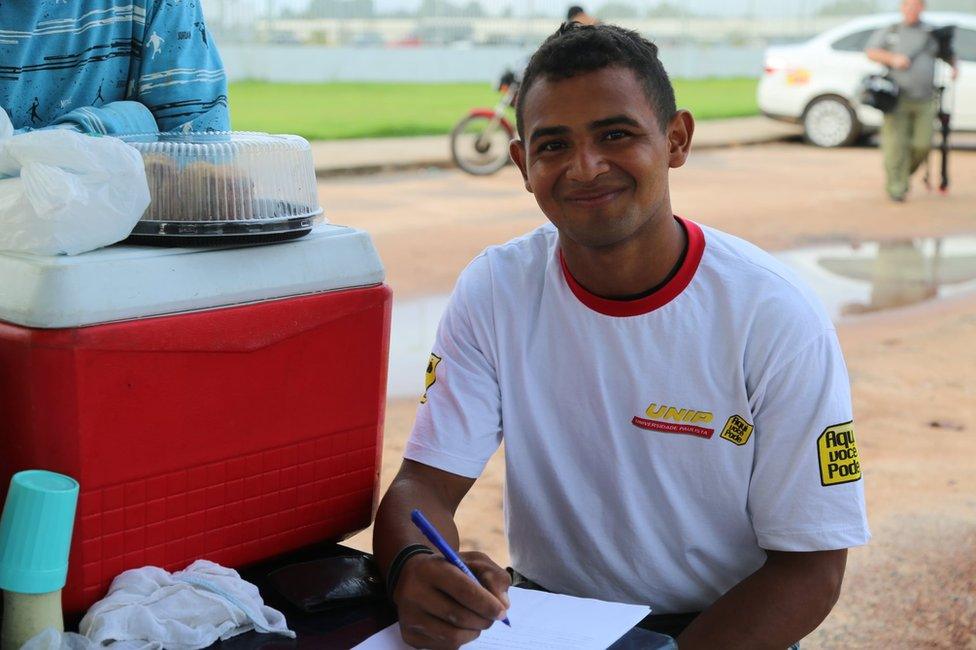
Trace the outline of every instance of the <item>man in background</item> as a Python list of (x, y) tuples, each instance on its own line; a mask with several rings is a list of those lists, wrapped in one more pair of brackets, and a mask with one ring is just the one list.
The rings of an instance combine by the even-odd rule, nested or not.
[[(886, 191), (893, 201), (903, 202), (909, 188), (909, 178), (926, 159), (930, 149), (936, 109), (934, 98), (934, 78), (938, 44), (932, 33), (932, 27), (919, 19), (925, 6), (924, 0), (903, 0), (901, 4), (902, 22), (879, 30), (869, 40), (865, 52), (868, 58), (891, 68), (891, 76), (901, 89), (896, 109), (884, 116), (881, 140), (886, 176)], [(952, 66), (952, 79), (957, 76), (955, 60), (947, 62)]]
[(199, 0), (108, 0), (66, 3), (44, 0), (0, 3), (0, 107), (8, 113), (15, 130), (25, 130), (55, 126), (97, 135), (153, 131), (197, 131), (230, 130), (225, 73), (213, 39), (208, 37)]

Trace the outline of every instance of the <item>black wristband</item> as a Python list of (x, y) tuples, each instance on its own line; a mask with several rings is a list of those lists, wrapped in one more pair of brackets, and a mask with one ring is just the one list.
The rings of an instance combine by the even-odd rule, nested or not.
[(393, 599), (393, 594), (401, 571), (407, 559), (418, 554), (434, 554), (434, 551), (428, 546), (421, 544), (411, 544), (400, 550), (393, 560), (387, 573), (387, 594), (392, 603)]

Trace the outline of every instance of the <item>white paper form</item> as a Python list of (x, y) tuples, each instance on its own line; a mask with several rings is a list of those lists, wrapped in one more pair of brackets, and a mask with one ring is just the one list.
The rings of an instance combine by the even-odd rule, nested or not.
[[(624, 635), (651, 611), (647, 606), (624, 604), (523, 589), (513, 587), (508, 592), (511, 602), (508, 612), (511, 628), (498, 621), (478, 638), (462, 647), (470, 650), (487, 649), (563, 650), (569, 648), (603, 650)], [(393, 624), (355, 647), (354, 650), (410, 650), (402, 640), (398, 624)]]

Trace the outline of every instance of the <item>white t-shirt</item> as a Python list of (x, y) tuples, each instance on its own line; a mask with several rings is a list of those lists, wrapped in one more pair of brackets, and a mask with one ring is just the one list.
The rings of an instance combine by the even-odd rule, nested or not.
[(683, 264), (668, 283), (646, 298), (626, 302), (601, 299), (578, 285), (563, 264), (556, 230), (550, 224), (481, 254), (463, 271), (438, 330), (423, 400), (404, 457), (458, 475), (477, 477), (505, 436), (506, 522), (513, 567), (553, 592), (650, 605), (658, 614), (702, 610), (764, 563), (764, 550), (807, 551), (845, 548), (866, 543), (869, 538), (857, 452), (854, 444), (848, 376), (834, 329), (818, 300), (780, 263), (750, 243), (682, 219), (690, 243)]

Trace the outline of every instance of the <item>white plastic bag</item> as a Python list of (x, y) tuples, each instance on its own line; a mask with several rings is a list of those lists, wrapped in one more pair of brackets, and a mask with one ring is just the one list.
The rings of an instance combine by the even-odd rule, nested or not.
[(12, 123), (9, 117), (2, 107), (0, 107), (0, 142), (8, 138), (12, 135), (13, 129)]
[(0, 119), (0, 250), (50, 255), (63, 254), (73, 255), (109, 245), (127, 237), (149, 204), (150, 198), (141, 155), (133, 148), (113, 137), (92, 137), (61, 129), (38, 130), (3, 138), (5, 114)]

